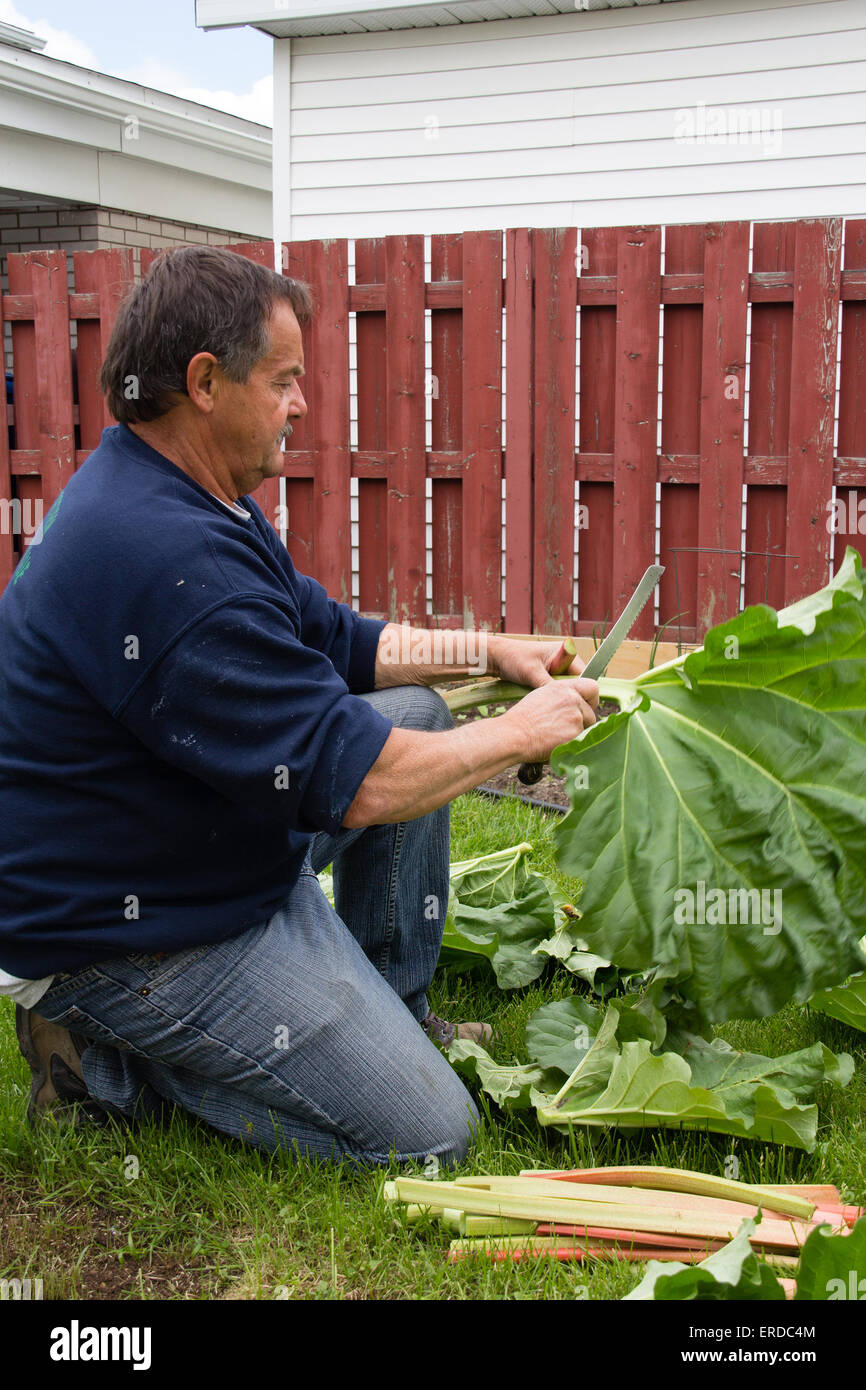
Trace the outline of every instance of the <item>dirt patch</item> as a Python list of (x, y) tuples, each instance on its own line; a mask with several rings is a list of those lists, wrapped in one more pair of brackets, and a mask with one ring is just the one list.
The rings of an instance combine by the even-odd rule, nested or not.
[(177, 1299), (213, 1297), (216, 1280), (202, 1257), (184, 1256), (176, 1252), (139, 1252), (130, 1241), (130, 1225), (124, 1217), (100, 1206), (59, 1200), (46, 1205), (44, 1197), (34, 1185), (0, 1191), (0, 1270), (4, 1277), (41, 1278), (44, 1300), (114, 1300), (142, 1298)]
[(565, 812), (571, 808), (565, 786), (565, 779), (553, 774), (550, 764), (546, 764), (541, 778), (538, 782), (528, 786), (518, 780), (518, 765), (508, 769), (485, 782), (479, 789), (496, 791), (528, 801), (538, 801), (553, 807), (561, 807)]

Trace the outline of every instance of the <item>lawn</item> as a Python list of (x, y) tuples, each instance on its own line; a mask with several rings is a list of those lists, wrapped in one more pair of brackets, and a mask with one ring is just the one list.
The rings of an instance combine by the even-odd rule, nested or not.
[[(179, 1115), (165, 1129), (143, 1124), (134, 1131), (31, 1129), (23, 1122), (30, 1075), (15, 1040), (12, 1003), (3, 999), (0, 1010), (0, 1277), (41, 1278), (44, 1298), (91, 1299), (619, 1299), (641, 1279), (643, 1264), (596, 1265), (590, 1268), (547, 1261), (493, 1264), (482, 1261), (446, 1262), (449, 1234), (433, 1222), (409, 1230), (379, 1196), (387, 1174), (262, 1154)], [(503, 1117), (480, 1098), (484, 1127), (462, 1171), (516, 1173), (522, 1168), (654, 1162), (725, 1174), (727, 1156), (735, 1153), (744, 1181), (836, 1183), (847, 1201), (866, 1205), (866, 1037), (802, 1006), (791, 1006), (768, 1021), (727, 1024), (717, 1032), (735, 1046), (772, 1056), (821, 1041), (856, 1058), (856, 1074), (847, 1088), (825, 1086), (819, 1096), (819, 1144), (814, 1153), (712, 1135), (667, 1131), (631, 1136), (578, 1132), (569, 1139), (538, 1127), (533, 1117)], [(526, 1061), (521, 1044), (526, 1020), (542, 1003), (569, 994), (579, 985), (565, 971), (552, 968), (540, 984), (505, 995), (477, 978), (438, 972), (430, 998), (434, 1011), (448, 1018), (488, 1018), (496, 1027), (495, 1057), (503, 1061)], [(555, 819), (518, 803), (466, 796), (452, 805), (452, 859), (461, 859), (530, 839), (535, 847), (534, 865), (576, 895), (580, 888), (554, 868), (552, 829)]]

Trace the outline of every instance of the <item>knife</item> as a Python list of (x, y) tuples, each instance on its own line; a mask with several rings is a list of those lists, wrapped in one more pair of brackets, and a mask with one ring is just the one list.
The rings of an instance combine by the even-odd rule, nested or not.
[[(578, 678), (598, 679), (602, 675), (618, 649), (627, 636), (656, 586), (666, 567), (654, 564), (647, 569), (620, 617), (594, 653)], [(523, 763), (518, 770), (518, 778), (524, 785), (532, 785), (541, 779), (544, 763)]]

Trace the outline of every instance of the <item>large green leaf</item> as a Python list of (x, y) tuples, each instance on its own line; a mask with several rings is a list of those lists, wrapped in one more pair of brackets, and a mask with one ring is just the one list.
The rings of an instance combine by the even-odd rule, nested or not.
[(866, 1216), (858, 1220), (848, 1235), (834, 1235), (829, 1226), (823, 1226), (810, 1234), (802, 1249), (796, 1287), (795, 1300), (823, 1300), (832, 1301), (847, 1300), (866, 1301)]
[(640, 999), (617, 999), (603, 1014), (586, 1000), (578, 997), (548, 1003), (534, 1013), (526, 1026), (526, 1046), (532, 1061), (526, 1066), (501, 1066), (475, 1044), (455, 1042), (447, 1054), (457, 1069), (469, 1079), (475, 1079), (503, 1108), (536, 1108), (539, 1124), (567, 1129), (572, 1126), (697, 1129), (788, 1144), (811, 1151), (816, 1143), (817, 1111), (812, 1099), (818, 1086), (826, 1080), (846, 1084), (854, 1067), (846, 1053), (838, 1057), (821, 1044), (774, 1059), (738, 1052), (720, 1040), (710, 1043), (698, 1036), (677, 1034), (678, 1051), (653, 1052), (653, 1043), (659, 1041), (658, 1021), (652, 1011), (642, 1012)]
[(558, 1069), (564, 1076), (570, 1075), (584, 1055), (588, 1052), (600, 1029), (602, 1017), (596, 1009), (579, 995), (545, 1005), (531, 1016), (526, 1027), (526, 1043), (529, 1054), (541, 1067)]
[[(846, 1024), (850, 1027), (866, 1032), (866, 971), (862, 971), (843, 983), (818, 992), (809, 1002), (811, 1007)], [(862, 953), (866, 956), (866, 936), (859, 942)]]
[[(675, 1262), (650, 1261), (641, 1283), (622, 1301), (758, 1300), (777, 1301), (785, 1298), (784, 1288), (772, 1270), (758, 1259), (748, 1240), (761, 1222), (759, 1218), (745, 1220), (734, 1238), (721, 1249), (700, 1263), (690, 1266)], [(866, 1300), (866, 1218), (861, 1218), (848, 1234), (836, 1235), (826, 1224), (811, 1232), (801, 1250), (795, 1285), (795, 1301)]]
[[(749, 1090), (752, 1114), (747, 1117), (741, 1095), (730, 1112), (725, 1106), (731, 1098), (723, 1092), (696, 1084), (687, 1062), (675, 1052), (654, 1056), (646, 1039), (624, 1044), (613, 1062), (605, 1088), (591, 1093), (584, 1087), (569, 1092), (556, 1103), (541, 1109), (537, 1115), (542, 1125), (616, 1126), (622, 1128), (661, 1127), (704, 1130), (788, 1144), (811, 1151), (815, 1144), (817, 1117), (815, 1105), (801, 1105), (782, 1089), (754, 1083)], [(581, 1076), (574, 1077), (579, 1087)]]
[(533, 1063), (520, 1066), (497, 1064), (479, 1045), (466, 1040), (457, 1040), (451, 1046), (447, 1054), (457, 1070), (467, 1079), (477, 1079), (486, 1093), (503, 1109), (523, 1110), (536, 1103), (536, 1099), (540, 1094), (549, 1099), (557, 1084), (557, 1078)]
[[(484, 856), (451, 864), (449, 905), (443, 937), (441, 961), (458, 969), (472, 968), (475, 963), (490, 962), (500, 988), (509, 989), (527, 985), (539, 977), (544, 969), (549, 955), (561, 952), (572, 956), (578, 945), (578, 921), (565, 918), (557, 931), (555, 906), (548, 880), (529, 871), (527, 862), (532, 853), (532, 845), (524, 843)], [(539, 950), (540, 945), (553, 949)]]
[(866, 1032), (866, 973), (860, 973), (844, 983), (819, 992), (809, 1001), (811, 1007), (846, 1024), (850, 1027)]
[(602, 688), (623, 707), (554, 754), (554, 766), (567, 775), (573, 809), (556, 832), (560, 868), (584, 880), (580, 933), (591, 950), (625, 970), (657, 969), (706, 1020), (765, 1016), (841, 981), (863, 966), (857, 943), (866, 917), (866, 607), (859, 557), (850, 549), (832, 583), (818, 593), (780, 612), (758, 605), (710, 631), (702, 649), (630, 682), (604, 681)]
[(750, 1239), (759, 1225), (760, 1218), (744, 1220), (738, 1232), (727, 1244), (698, 1264), (686, 1265), (679, 1262), (650, 1261), (641, 1282), (623, 1301), (653, 1300), (658, 1301), (753, 1301), (758, 1300), (777, 1301), (786, 1299), (784, 1288), (771, 1268), (759, 1260), (751, 1246)]
[(491, 908), (519, 897), (530, 871), (527, 862), (534, 849), (529, 842), (522, 843), (488, 854), (450, 863), (450, 881), (453, 891), (463, 904), (476, 908)]
[(442, 943), (450, 948), (467, 949), (478, 946), (486, 955), (493, 947), (490, 959), (499, 986), (505, 990), (526, 985), (538, 978), (546, 964), (546, 957), (536, 953), (535, 948), (553, 929), (554, 911), (546, 885), (540, 877), (532, 875), (523, 884), (520, 897), (491, 908), (478, 908), (466, 905), (458, 899), (452, 931), (446, 933)]

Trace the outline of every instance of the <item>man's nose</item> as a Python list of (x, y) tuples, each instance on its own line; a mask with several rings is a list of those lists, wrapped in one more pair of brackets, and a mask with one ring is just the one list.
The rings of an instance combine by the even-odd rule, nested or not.
[(297, 418), (304, 418), (308, 412), (308, 407), (301, 389), (300, 384), (296, 381), (294, 384), (294, 388), (289, 408), (289, 413)]

